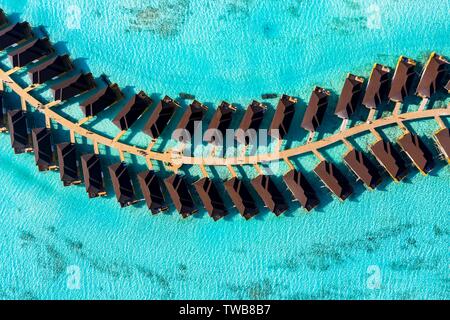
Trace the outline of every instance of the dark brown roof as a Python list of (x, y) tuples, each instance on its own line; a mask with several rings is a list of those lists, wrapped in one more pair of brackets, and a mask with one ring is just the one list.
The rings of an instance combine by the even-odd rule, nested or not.
[(93, 198), (101, 196), (106, 195), (104, 186), (104, 182), (102, 168), (99, 156), (96, 154), (85, 154), (81, 156), (81, 161), (84, 179), (86, 190), (90, 198)]
[(23, 22), (21, 23), (17, 23), (6, 27), (0, 31), (0, 51), (2, 51), (9, 47), (13, 45), (32, 38), (33, 37), (33, 33), (30, 26), (28, 22)]
[(122, 207), (131, 206), (135, 201), (135, 194), (134, 190), (128, 170), (126, 164), (122, 162), (111, 165), (108, 167), (112, 182), (114, 190), (117, 200)]
[(51, 133), (50, 129), (46, 128), (33, 128), (32, 131), (32, 136), (33, 146), (36, 164), (40, 171), (47, 171), (52, 166), (54, 166), (54, 154), (53, 150)]
[(54, 78), (62, 75), (73, 69), (73, 65), (68, 55), (62, 56), (55, 56), (46, 60), (46, 61), (39, 64), (34, 67), (30, 68), (28, 72), (30, 79), (33, 84), (42, 84)]
[(260, 197), (267, 208), (278, 216), (286, 212), (289, 208), (285, 200), (273, 181), (270, 176), (261, 175), (251, 181), (252, 185), (255, 189)]
[(9, 52), (8, 55), (13, 67), (23, 67), (32, 62), (47, 56), (55, 51), (48, 38), (42, 39), (36, 39)]
[(195, 101), (185, 110), (184, 114), (177, 127), (177, 130), (187, 130), (192, 138), (196, 126), (196, 122), (201, 122), (203, 119), (208, 109), (208, 108), (199, 102)]
[(449, 163), (450, 161), (450, 129), (448, 128), (447, 128), (439, 130), (436, 134), (435, 132), (434, 139), (435, 139), (440, 150), (447, 160)]
[[(227, 102), (223, 101), (216, 111), (209, 125), (208, 130), (217, 130), (221, 133), (222, 137), (222, 144), (226, 136), (226, 130), (229, 129), (233, 119), (233, 115), (236, 113), (236, 108)], [(205, 140), (210, 143), (211, 143), (217, 140), (216, 134), (213, 134), (205, 138)]]
[(354, 113), (361, 102), (362, 92), (362, 87), (364, 82), (364, 78), (356, 76), (352, 74), (348, 74), (346, 79), (340, 96), (335, 110), (335, 115), (343, 119), (348, 119)]
[(14, 150), (16, 154), (23, 153), (27, 151), (32, 147), (29, 135), (28, 128), (27, 117), (25, 112), (21, 110), (12, 110), (7, 112), (7, 117), (8, 127), (11, 139), (11, 145)]
[(167, 126), (169, 122), (172, 118), (176, 111), (179, 107), (179, 103), (174, 100), (168, 96), (165, 96), (158, 104), (144, 128), (144, 133), (145, 133), (155, 139), (159, 138), (163, 131)]
[(152, 214), (157, 214), (168, 209), (161, 187), (160, 180), (156, 175), (154, 171), (147, 170), (138, 174), (138, 179), (140, 186), (148, 207)]
[(188, 186), (182, 176), (175, 174), (164, 180), (166, 186), (168, 191), (177, 211), (181, 214), (184, 219), (194, 214), (198, 211), (195, 206), (194, 201), (190, 192)]
[(307, 108), (302, 122), (301, 127), (309, 131), (314, 132), (318, 129), (322, 122), (325, 115), (326, 110), (328, 106), (330, 92), (324, 89), (319, 87), (315, 87), (313, 91)]
[(152, 103), (152, 101), (142, 90), (139, 94), (134, 95), (132, 99), (128, 101), (119, 114), (114, 118), (113, 122), (121, 131), (127, 130), (139, 119)]
[(392, 83), (389, 95), (390, 100), (397, 102), (403, 102), (405, 97), (411, 94), (413, 84), (415, 80), (416, 76), (416, 70), (415, 72), (416, 65), (415, 61), (407, 57), (401, 56), (398, 62), (392, 81)]
[(239, 179), (235, 177), (225, 182), (224, 186), (227, 192), (236, 208), (247, 221), (259, 213), (259, 210), (248, 188), (244, 182)]
[(220, 194), (217, 188), (214, 184), (213, 181), (208, 178), (204, 178), (194, 183), (194, 186), (205, 208), (209, 214), (216, 222), (228, 214), (227, 210)]
[(0, 27), (2, 27), (8, 23), (8, 19), (7, 19), (6, 15), (2, 9), (0, 9)]
[(376, 64), (373, 68), (370, 78), (368, 82), (365, 94), (362, 102), (367, 108), (372, 109), (377, 109), (383, 104), (387, 102), (390, 85), (390, 74), (391, 70), (386, 66)]
[(71, 77), (52, 86), (55, 101), (59, 100), (61, 101), (65, 101), (71, 98), (86, 92), (92, 89), (96, 86), (95, 82), (91, 73), (86, 74), (77, 74)]
[(389, 141), (380, 140), (374, 144), (370, 147), (371, 151), (374, 155), (378, 161), (386, 170), (391, 176), (394, 180), (399, 181), (403, 179), (407, 175), (407, 171), (406, 166), (404, 161), (394, 147)]
[(322, 181), (329, 190), (336, 195), (339, 199), (344, 200), (348, 198), (353, 192), (353, 189), (347, 179), (339, 170), (334, 164), (326, 161), (323, 161), (313, 170)]
[(80, 179), (77, 160), (77, 156), (76, 145), (72, 143), (65, 142), (57, 145), (56, 147), (57, 151), (60, 174), (61, 181), (63, 182), (64, 186), (69, 186), (81, 183), (81, 179)]
[(288, 187), (295, 199), (308, 211), (312, 210), (319, 205), (320, 202), (314, 190), (305, 177), (302, 173), (294, 169), (290, 171), (283, 177), (284, 181)]
[(112, 84), (100, 90), (92, 96), (85, 101), (80, 104), (80, 108), (86, 117), (91, 117), (95, 116), (99, 113), (112, 105), (123, 98), (123, 94), (117, 84)]
[[(283, 139), (288, 133), (294, 117), (295, 113), (295, 104), (299, 101), (291, 96), (283, 95), (278, 104), (270, 127), (269, 133), (272, 137), (277, 138)], [(273, 133), (272, 130), (277, 130)]]
[(376, 167), (363, 152), (353, 149), (344, 156), (344, 161), (346, 164), (355, 174), (368, 188), (375, 189), (381, 182), (381, 177)]
[(449, 80), (446, 85), (445, 88), (448, 92), (449, 94), (450, 92), (450, 80)]
[(427, 174), (434, 168), (434, 164), (433, 155), (426, 145), (418, 136), (411, 133), (407, 133), (398, 139), (399, 145), (412, 161), (415, 165), (422, 173)]
[(435, 53), (432, 53), (429, 59), (424, 68), (420, 81), (418, 85), (416, 94), (423, 98), (429, 98), (437, 91), (442, 88), (446, 73), (448, 62), (444, 57), (439, 55)]

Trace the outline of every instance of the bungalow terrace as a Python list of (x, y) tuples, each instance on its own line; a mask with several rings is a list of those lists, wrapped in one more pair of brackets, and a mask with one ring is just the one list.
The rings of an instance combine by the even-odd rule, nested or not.
[(129, 129), (143, 114), (150, 106), (152, 102), (151, 98), (146, 95), (142, 90), (139, 94), (134, 95), (132, 99), (127, 102), (127, 103), (113, 121), (113, 122), (120, 130), (124, 131)]
[(17, 24), (10, 25), (0, 30), (0, 51), (2, 51), (13, 45), (18, 44), (30, 39), (34, 36), (30, 26), (28, 22), (15, 23)]
[(47, 128), (33, 128), (32, 131), (32, 136), (33, 146), (36, 164), (38, 167), (39, 171), (46, 171), (56, 169), (55, 162), (54, 152), (52, 143), (51, 130)]
[(341, 200), (344, 201), (353, 193), (353, 189), (348, 181), (342, 173), (338, 169), (334, 164), (326, 161), (322, 161), (314, 170), (317, 176), (320, 178), (327, 188)]
[(57, 145), (56, 147), (61, 180), (66, 187), (69, 186), (81, 184), (81, 180), (79, 174), (77, 156), (76, 145), (72, 143), (65, 142)]
[(132, 205), (136, 201), (134, 189), (131, 180), (126, 164), (122, 162), (111, 165), (108, 167), (112, 182), (114, 190), (117, 200), (122, 207), (126, 207)]
[(225, 217), (228, 213), (222, 198), (219, 191), (211, 179), (207, 178), (204, 178), (193, 184), (204, 206), (210, 217), (217, 221)]
[(288, 133), (292, 123), (295, 113), (295, 106), (298, 100), (292, 97), (285, 95), (283, 95), (278, 104), (272, 122), (270, 126), (269, 135), (275, 138), (283, 139)]
[(81, 156), (81, 162), (84, 179), (86, 190), (90, 198), (94, 198), (106, 195), (104, 184), (104, 177), (100, 160), (99, 156), (96, 154), (85, 154)]
[(402, 103), (406, 97), (410, 95), (412, 91), (414, 82), (416, 78), (416, 62), (408, 57), (401, 56), (398, 61), (395, 72), (393, 77), (392, 82), (391, 88), (389, 94), (389, 98), (391, 101), (398, 102)]
[(381, 176), (377, 168), (369, 159), (364, 153), (355, 149), (353, 149), (344, 156), (344, 162), (355, 175), (365, 184), (367, 188), (371, 189), (375, 189), (382, 181)]
[(29, 132), (27, 119), (26, 112), (19, 110), (12, 110), (7, 113), (8, 132), (9, 131), (11, 139), (11, 145), (15, 153), (19, 154), (32, 151), (32, 145)]
[(369, 109), (380, 109), (380, 105), (387, 103), (391, 79), (390, 78), (391, 69), (387, 67), (379, 64), (375, 64), (372, 70), (370, 78), (368, 82), (365, 94), (362, 103)]
[(417, 89), (416, 93), (419, 97), (424, 98), (429, 98), (437, 91), (443, 88), (448, 65), (449, 63), (444, 57), (433, 52), (429, 58), (425, 66), (420, 79)]
[(382, 139), (377, 142), (370, 147), (371, 151), (377, 160), (385, 169), (393, 179), (397, 182), (401, 181), (407, 174), (407, 170), (405, 162), (401, 157), (392, 144), (388, 141)]
[(8, 55), (13, 67), (21, 68), (29, 64), (29, 63), (37, 61), (51, 54), (55, 51), (48, 38), (42, 39), (36, 39), (16, 49), (9, 52)]
[(177, 210), (183, 218), (187, 218), (192, 215), (199, 211), (196, 207), (192, 196), (187, 184), (182, 176), (176, 174), (171, 176), (164, 181), (170, 196)]
[(155, 172), (151, 170), (147, 170), (138, 174), (138, 180), (148, 208), (154, 215), (159, 213), (168, 209), (161, 187), (161, 183)]
[(364, 78), (356, 76), (352, 74), (348, 74), (346, 79), (340, 96), (335, 110), (335, 115), (343, 119), (349, 119), (359, 106), (360, 105), (363, 91)]
[(261, 175), (251, 181), (252, 185), (255, 189), (260, 197), (267, 208), (278, 216), (290, 209), (281, 193), (278, 189), (273, 181), (270, 176)]
[(302, 128), (311, 132), (316, 132), (322, 123), (329, 103), (330, 92), (329, 91), (319, 87), (315, 87), (313, 91), (307, 108), (301, 125)]
[(54, 85), (52, 89), (55, 101), (65, 101), (72, 98), (87, 92), (95, 88), (96, 86), (94, 79), (91, 73), (85, 74), (77, 74)]
[(301, 205), (304, 208), (309, 212), (318, 206), (320, 202), (314, 190), (303, 174), (297, 170), (293, 169), (286, 174), (283, 179), (293, 196)]
[(259, 210), (254, 199), (251, 194), (250, 191), (244, 182), (236, 177), (224, 182), (224, 186), (233, 203), (236, 208), (245, 219), (248, 220), (252, 218), (259, 213)]
[(83, 113), (86, 117), (93, 117), (95, 116), (104, 110), (110, 107), (122, 99), (124, 96), (117, 84), (112, 84), (100, 90), (89, 98), (81, 103), (80, 104), (80, 108)]
[(425, 175), (429, 173), (433, 169), (435, 164), (434, 162), (433, 155), (423, 141), (416, 135), (409, 132), (405, 134), (398, 139), (398, 143), (403, 150), (408, 156), (421, 173)]
[(154, 139), (158, 139), (164, 130), (167, 126), (174, 115), (176, 111), (180, 106), (179, 103), (174, 100), (168, 96), (165, 96), (158, 104), (144, 128), (144, 133), (145, 133)]
[(441, 153), (447, 160), (450, 164), (450, 130), (449, 128), (445, 128), (440, 130), (434, 134), (434, 139)]
[[(226, 136), (226, 131), (229, 129), (233, 119), (233, 117), (236, 111), (236, 108), (227, 102), (223, 101), (216, 111), (209, 125), (208, 130), (218, 130), (221, 134), (224, 140)], [(207, 142), (212, 143), (216, 141), (216, 135), (211, 136), (206, 138)]]
[(29, 69), (28, 74), (31, 81), (34, 84), (40, 85), (50, 80), (52, 80), (65, 74), (70, 71), (74, 68), (72, 63), (68, 55), (61, 56), (56, 56), (52, 57), (41, 63)]

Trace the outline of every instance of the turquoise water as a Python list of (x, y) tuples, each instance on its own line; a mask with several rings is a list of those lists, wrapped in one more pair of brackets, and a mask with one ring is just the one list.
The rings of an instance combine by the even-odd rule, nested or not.
[[(173, 211), (152, 218), (144, 206), (120, 209), (113, 197), (88, 200), (83, 187), (63, 188), (57, 173), (38, 174), (32, 155), (13, 156), (8, 135), (0, 135), (0, 180), (5, 182), (0, 197), (0, 298), (63, 299), (135, 299), (297, 299), (320, 298), (368, 299), (449, 298), (448, 257), (449, 229), (449, 167), (442, 162), (430, 176), (425, 177), (412, 170), (405, 183), (384, 182), (379, 191), (369, 192), (356, 183), (356, 195), (344, 203), (336, 201), (316, 182), (323, 205), (311, 214), (305, 214), (295, 203), (287, 214), (278, 218), (266, 212), (246, 223), (236, 212), (216, 224), (203, 212), (191, 219), (183, 220)], [(175, 96), (180, 92), (189, 92), (212, 107), (224, 99), (242, 106), (265, 93), (288, 93), (307, 101), (312, 87), (317, 84), (339, 92), (347, 72), (368, 75), (374, 61), (393, 66), (401, 53), (424, 62), (431, 50), (450, 56), (449, 2), (442, 0), (432, 7), (425, 1), (411, 0), (406, 7), (402, 1), (263, 1), (153, 0), (102, 1), (0, 0), (1, 7), (16, 19), (28, 20), (34, 25), (44, 25), (59, 50), (70, 52), (79, 65), (98, 75), (104, 72), (126, 89), (127, 95), (142, 89), (156, 98), (164, 94)], [(116, 132), (109, 120), (119, 110), (118, 106), (88, 125), (95, 130), (105, 131), (113, 137)], [(381, 29), (368, 29), (366, 7), (374, 2), (381, 10)], [(83, 14), (79, 30), (68, 28), (66, 6), (76, 4)], [(428, 137), (438, 128), (434, 120), (408, 124), (411, 130)], [(67, 269), (77, 265), (81, 273), (80, 290), (71, 290), (67, 283)], [(144, 146), (148, 138), (138, 132), (146, 117), (123, 139)], [(376, 266), (381, 273), (379, 290), (367, 285), (370, 266)], [(309, 172), (318, 161), (309, 155), (293, 160), (296, 166)], [(326, 157), (339, 163), (345, 147), (336, 144), (323, 152)], [(75, 103), (61, 108), (61, 112), (73, 118), (82, 116)], [(363, 149), (374, 139), (369, 136), (361, 136), (351, 140)], [(303, 144), (304, 132), (292, 132), (292, 146)], [(401, 134), (396, 128), (388, 128), (382, 133), (393, 140)], [(102, 149), (109, 162), (117, 161), (117, 154), (112, 150)], [(140, 160), (128, 156), (135, 172), (144, 167)], [(67, 140), (67, 133), (55, 126), (56, 140)], [(228, 178), (226, 170), (218, 169), (209, 173), (223, 179)], [(199, 175), (197, 168), (185, 168), (193, 182)], [(257, 174), (250, 167), (239, 173), (251, 177)], [(88, 143), (79, 139), (80, 147), (89, 151)], [(39, 94), (46, 98), (49, 93), (42, 90)], [(332, 131), (331, 121), (324, 126)], [(36, 124), (43, 120), (35, 114)], [(276, 100), (268, 102), (272, 110)], [(294, 120), (299, 123), (301, 111)], [(408, 109), (418, 107), (412, 102)], [(17, 101), (10, 97), (11, 106)]]

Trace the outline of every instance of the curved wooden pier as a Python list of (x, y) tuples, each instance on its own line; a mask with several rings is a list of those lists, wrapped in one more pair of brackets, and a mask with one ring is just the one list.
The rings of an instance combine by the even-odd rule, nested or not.
[(97, 151), (99, 144), (118, 150), (122, 157), (126, 153), (145, 158), (150, 167), (152, 161), (158, 161), (169, 165), (168, 168), (176, 171), (180, 166), (187, 165), (199, 165), (203, 170), (205, 166), (227, 166), (256, 165), (261, 163), (285, 160), (290, 158), (308, 153), (320, 154), (318, 151), (333, 144), (341, 142), (347, 144), (346, 139), (352, 136), (367, 132), (371, 132), (376, 134), (376, 129), (396, 124), (400, 125), (405, 121), (409, 121), (430, 118), (434, 118), (438, 119), (442, 116), (450, 116), (450, 105), (446, 108), (433, 109), (427, 110), (420, 108), (419, 111), (400, 114), (395, 112), (390, 116), (361, 124), (344, 130), (329, 137), (294, 148), (271, 153), (248, 156), (238, 156), (225, 158), (212, 156), (204, 157), (198, 157), (184, 156), (177, 152), (156, 152), (151, 150), (152, 144), (146, 149), (141, 148), (118, 141), (125, 132), (123, 132), (113, 139), (92, 131), (82, 126), (86, 119), (75, 123), (65, 118), (51, 108), (58, 105), (59, 101), (52, 102), (46, 105), (41, 102), (30, 94), (28, 88), (23, 88), (11, 78), (12, 71), (0, 70), (0, 77), (1, 85), (6, 84), (21, 98), (22, 104), (22, 108), (26, 110), (26, 104), (42, 112), (46, 117), (48, 127), (51, 119), (71, 131), (72, 140), (75, 134), (92, 141)]

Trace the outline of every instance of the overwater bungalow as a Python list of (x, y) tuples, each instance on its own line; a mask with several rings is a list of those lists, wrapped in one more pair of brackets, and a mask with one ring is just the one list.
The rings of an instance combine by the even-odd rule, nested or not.
[(217, 221), (221, 219), (227, 215), (228, 211), (223, 201), (219, 191), (214, 183), (210, 178), (204, 178), (194, 183), (195, 190), (197, 191), (198, 195), (210, 217)]
[(367, 188), (371, 189), (375, 189), (382, 181), (381, 176), (377, 168), (369, 159), (364, 153), (355, 149), (351, 149), (344, 157), (344, 162), (353, 173), (365, 184)]
[(159, 213), (168, 209), (161, 187), (161, 182), (153, 170), (148, 170), (138, 174), (138, 180), (148, 208), (154, 215)]
[(94, 79), (91, 73), (85, 74), (77, 74), (71, 77), (52, 86), (52, 89), (55, 101), (59, 100), (64, 101), (82, 94), (87, 92), (95, 88), (96, 86)]
[(320, 202), (314, 190), (303, 174), (297, 170), (293, 169), (286, 174), (283, 178), (284, 181), (293, 195), (294, 199), (298, 201), (304, 209), (305, 208), (309, 212), (318, 206)]
[(267, 109), (265, 105), (257, 101), (253, 101), (248, 107), (242, 119), (235, 138), (239, 143), (248, 145), (251, 139), (247, 134), (254, 134), (251, 132), (247, 132), (250, 130), (255, 130), (255, 132), (259, 129), (264, 118), (264, 115)]
[(301, 125), (302, 128), (311, 132), (316, 132), (322, 123), (328, 106), (329, 100), (331, 93), (323, 88), (319, 87), (315, 87), (313, 91)]
[(127, 165), (123, 162), (119, 162), (108, 167), (111, 179), (116, 196), (117, 200), (122, 208), (132, 205), (136, 201), (134, 189), (128, 170)]
[(236, 208), (245, 219), (248, 220), (252, 218), (258, 214), (259, 210), (254, 199), (251, 194), (248, 188), (244, 182), (236, 177), (224, 182), (224, 186), (233, 203)]
[(32, 145), (29, 132), (26, 112), (19, 110), (12, 110), (7, 112), (8, 131), (9, 131), (11, 139), (11, 145), (15, 153), (19, 154), (32, 151)]
[(226, 216), (228, 212), (219, 191), (211, 179), (207, 178), (204, 178), (194, 183), (194, 186), (204, 206), (210, 217), (217, 221)]
[(76, 145), (73, 143), (64, 142), (57, 145), (56, 147), (58, 159), (58, 163), (60, 172), (60, 178), (63, 183), (65, 187), (69, 186), (81, 184), (81, 180), (79, 174), (77, 156)]
[(448, 128), (444, 128), (435, 133), (433, 137), (440, 151), (445, 158), (450, 164), (450, 129)]
[(398, 102), (402, 103), (406, 97), (410, 95), (412, 91), (412, 87), (416, 78), (416, 62), (408, 57), (401, 56), (398, 61), (392, 81), (391, 88), (389, 94), (389, 98), (391, 101)]
[(141, 91), (141, 92), (133, 96), (133, 98), (129, 100), (119, 113), (112, 122), (121, 130), (124, 131), (129, 129), (143, 114), (150, 106), (153, 102), (151, 98), (147, 96), (145, 92)]
[(51, 54), (55, 51), (53, 47), (48, 38), (41, 39), (36, 39), (29, 42), (9, 52), (8, 55), (13, 67), (21, 68), (29, 64), (29, 63), (37, 61)]
[(330, 191), (337, 196), (340, 200), (344, 201), (353, 193), (353, 189), (347, 179), (339, 170), (334, 164), (324, 160), (313, 170), (316, 174)]
[[(208, 130), (216, 130), (221, 133), (222, 137), (222, 143), (225, 138), (227, 129), (229, 129), (233, 119), (233, 117), (236, 111), (236, 107), (224, 101), (223, 101), (216, 111), (209, 125)], [(214, 134), (205, 138), (206, 142), (212, 143), (216, 141), (217, 138)]]
[(298, 101), (297, 99), (287, 95), (283, 95), (278, 104), (269, 130), (269, 135), (275, 138), (283, 139), (288, 133), (294, 117), (295, 113), (295, 106)]
[(85, 154), (81, 156), (81, 162), (84, 179), (86, 190), (90, 198), (94, 198), (106, 195), (104, 184), (104, 177), (100, 160), (99, 156), (96, 154)]
[(52, 57), (41, 63), (29, 69), (28, 74), (30, 79), (33, 84), (38, 85), (42, 84), (57, 77), (59, 77), (65, 74), (70, 71), (74, 68), (72, 63), (68, 55), (64, 55), (62, 56), (56, 56)]
[(51, 130), (47, 128), (32, 128), (32, 139), (36, 165), (38, 166), (39, 171), (45, 171), (52, 170), (56, 169), (55, 162), (54, 152), (52, 143)]
[(401, 181), (407, 174), (407, 170), (405, 162), (397, 151), (394, 147), (389, 141), (383, 140), (379, 140), (369, 148), (377, 160), (386, 170), (393, 179), (397, 182)]
[(0, 28), (4, 27), (5, 25), (9, 23), (8, 19), (7, 19), (6, 15), (2, 9), (0, 9)]
[(22, 22), (20, 23), (12, 24), (0, 30), (0, 52), (11, 46), (15, 44), (18, 44), (25, 41), (30, 39), (34, 36), (30, 26), (28, 22)]
[(164, 180), (166, 186), (168, 191), (177, 211), (181, 214), (183, 218), (187, 218), (192, 215), (199, 211), (196, 207), (192, 196), (187, 184), (182, 176), (175, 174)]
[(431, 55), (425, 66), (420, 79), (417, 89), (416, 93), (419, 97), (424, 98), (429, 98), (437, 91), (443, 88), (447, 69), (449, 63), (443, 56), (439, 55), (434, 52)]
[(253, 186), (267, 208), (278, 216), (279, 216), (288, 210), (289, 208), (282, 194), (276, 186), (274, 182), (270, 176), (264, 175), (260, 175), (251, 181), (252, 186)]
[(168, 96), (165, 96), (158, 104), (144, 128), (144, 133), (145, 133), (154, 139), (158, 139), (174, 115), (176, 111), (180, 106), (179, 103)]
[(433, 155), (423, 141), (416, 135), (409, 132), (400, 137), (398, 140), (398, 143), (404, 152), (406, 153), (413, 163), (423, 175), (428, 174), (433, 169), (435, 164), (434, 162)]
[(390, 78), (391, 69), (386, 66), (379, 64), (375, 64), (372, 70), (370, 78), (368, 82), (365, 94), (362, 103), (369, 109), (379, 109), (381, 105), (387, 103), (391, 79)]
[(5, 108), (4, 101), (4, 91), (2, 90), (0, 90), (0, 133), (3, 132), (7, 131), (7, 125)]
[(206, 106), (195, 100), (185, 111), (183, 116), (178, 125), (176, 129), (179, 130), (187, 130), (193, 138), (194, 133), (197, 123), (202, 121), (208, 110)]
[(112, 84), (100, 90), (86, 100), (80, 104), (80, 108), (85, 116), (86, 117), (93, 117), (122, 99), (124, 96), (117, 84)]
[(352, 74), (348, 74), (346, 79), (340, 96), (335, 110), (335, 115), (343, 119), (349, 119), (356, 110), (359, 105), (360, 105), (363, 91), (364, 78)]

